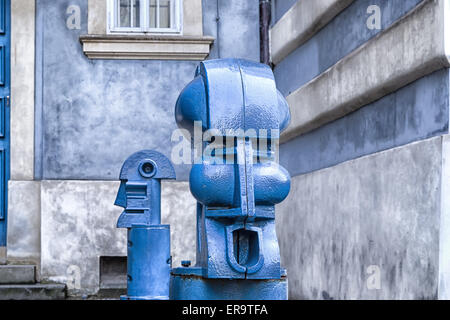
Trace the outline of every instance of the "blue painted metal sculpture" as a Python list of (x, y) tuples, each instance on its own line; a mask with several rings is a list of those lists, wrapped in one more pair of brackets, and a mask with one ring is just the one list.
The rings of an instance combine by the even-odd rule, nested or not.
[[(275, 227), (275, 205), (285, 199), (290, 189), (290, 175), (276, 161), (279, 133), (288, 126), (290, 118), (289, 108), (286, 101), (276, 88), (272, 71), (268, 66), (243, 60), (224, 59), (207, 61), (200, 64), (193, 81), (183, 90), (178, 99), (175, 112), (178, 126), (188, 130), (194, 137), (195, 125), (199, 125), (205, 137), (211, 137), (202, 143), (202, 157), (193, 165), (190, 176), (190, 189), (197, 201), (197, 260), (195, 266), (190, 267), (190, 263), (184, 262), (183, 267), (172, 269), (170, 284), (170, 299), (287, 299), (287, 280), (285, 270), (280, 267), (280, 256)], [(124, 164), (121, 174), (121, 185), (116, 203), (126, 209), (119, 219), (118, 226), (128, 228), (129, 245), (128, 250), (128, 299), (144, 299), (167, 298), (169, 294), (167, 279), (170, 244), (168, 226), (160, 226), (160, 179), (173, 179), (175, 175), (169, 161), (158, 152), (144, 151), (132, 155)], [(220, 145), (221, 140), (227, 143)]]
[(125, 208), (118, 221), (117, 228), (128, 228), (128, 259), (127, 264), (128, 272), (127, 295), (121, 299), (134, 300), (153, 300), (158, 299), (165, 300), (169, 299), (169, 291), (171, 260), (170, 251), (170, 229), (168, 225), (161, 225), (160, 201), (161, 197), (161, 179), (175, 179), (175, 172), (169, 160), (163, 155), (154, 151), (142, 151), (134, 154), (127, 159), (122, 167), (120, 175), (121, 184), (114, 204)]
[[(285, 272), (280, 266), (280, 256), (275, 227), (275, 205), (285, 199), (290, 189), (290, 177), (287, 171), (276, 162), (276, 148), (280, 132), (287, 127), (290, 119), (289, 109), (286, 101), (276, 88), (272, 71), (268, 66), (243, 60), (226, 59), (203, 62), (197, 70), (195, 78), (181, 93), (176, 106), (176, 118), (178, 125), (194, 134), (194, 124), (201, 124), (203, 132), (211, 131), (215, 141), (232, 141), (221, 148), (216, 148), (212, 153), (204, 152), (201, 163), (193, 165), (190, 175), (190, 189), (197, 201), (197, 262), (194, 268), (178, 268), (173, 271), (171, 296), (175, 299), (287, 299)], [(205, 141), (203, 148), (207, 151), (212, 142)], [(251, 287), (252, 291), (245, 295), (245, 287)], [(217, 279), (234, 279), (239, 281), (217, 281)]]

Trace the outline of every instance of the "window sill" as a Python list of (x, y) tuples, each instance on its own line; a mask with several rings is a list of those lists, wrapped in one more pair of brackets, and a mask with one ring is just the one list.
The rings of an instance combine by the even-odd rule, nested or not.
[(204, 36), (197, 37), (193, 36), (155, 35), (138, 35), (128, 34), (126, 35), (86, 35), (80, 36), (80, 41), (83, 47), (83, 51), (89, 59), (139, 59), (162, 60), (204, 60), (209, 54), (210, 46), (214, 41), (214, 37)]

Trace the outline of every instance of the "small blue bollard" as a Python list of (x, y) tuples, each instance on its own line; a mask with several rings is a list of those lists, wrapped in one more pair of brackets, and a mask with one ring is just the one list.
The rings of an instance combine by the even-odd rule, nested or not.
[(128, 243), (127, 248), (128, 255), (127, 268), (127, 295), (120, 298), (123, 300), (169, 300), (169, 293), (171, 264), (170, 245), (170, 225), (161, 225), (161, 213), (160, 209), (161, 195), (161, 179), (175, 179), (175, 172), (169, 160), (163, 155), (155, 151), (145, 150), (134, 154), (127, 159), (123, 165), (120, 175), (121, 184), (114, 204), (126, 208), (118, 219), (117, 228), (127, 228)]

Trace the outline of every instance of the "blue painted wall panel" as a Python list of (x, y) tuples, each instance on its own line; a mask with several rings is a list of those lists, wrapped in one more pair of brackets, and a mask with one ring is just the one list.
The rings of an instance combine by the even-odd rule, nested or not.
[(11, 0), (0, 0), (0, 45), (1, 49), (0, 66), (1, 81), (0, 88), (0, 119), (1, 123), (0, 148), (0, 247), (6, 246), (7, 238), (7, 215), (8, 209), (7, 198), (8, 200), (7, 191), (8, 181), (10, 177), (10, 109), (8, 96), (10, 96), (10, 55), (11, 51), (10, 38), (11, 14), (10, 16)]
[[(143, 149), (154, 149), (170, 157), (172, 146), (176, 145), (170, 141), (173, 130), (177, 128), (174, 116), (174, 106), (179, 93), (192, 79), (198, 62), (192, 61), (110, 60), (90, 60), (83, 54), (79, 36), (87, 33), (87, 0), (37, 0), (36, 81), (36, 99), (35, 174), (37, 179), (74, 179), (117, 180), (122, 163), (130, 154)], [(219, 33), (222, 57), (231, 56), (259, 60), (258, 0), (247, 1), (233, 0), (220, 4), (219, 11), (221, 18)], [(66, 10), (69, 5), (79, 5), (81, 9), (81, 30), (69, 30), (66, 26)], [(216, 28), (216, 6), (204, 7), (204, 29), (213, 32)], [(176, 169), (178, 179), (187, 181), (190, 165), (178, 165)], [(211, 57), (217, 57), (217, 51), (213, 48)], [(214, 32), (204, 34), (215, 36)], [(230, 29), (234, 24), (236, 29)]]
[(280, 162), (294, 176), (332, 166), (345, 161), (419, 140), (448, 133), (449, 119), (449, 69), (444, 69), (418, 80), (394, 93), (389, 95), (346, 116), (304, 135), (298, 137), (280, 146)]
[[(340, 60), (382, 31), (387, 28), (421, 2), (423, 0), (403, 0), (399, 1), (385, 0), (357, 0), (342, 12), (325, 27), (307, 42), (295, 50), (276, 66), (274, 72), (279, 90), (286, 96), (328, 69)], [(370, 5), (378, 5), (381, 10), (381, 30), (368, 30), (366, 23), (368, 18), (367, 9)]]

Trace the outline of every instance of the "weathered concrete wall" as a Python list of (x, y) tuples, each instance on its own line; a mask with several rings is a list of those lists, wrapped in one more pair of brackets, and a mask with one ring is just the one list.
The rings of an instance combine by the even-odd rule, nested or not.
[(450, 136), (447, 135), (443, 137), (442, 148), (442, 164), (441, 187), (441, 204), (440, 225), (439, 236), (440, 234), (439, 253), (439, 282), (438, 289), (439, 299), (450, 300), (450, 196), (449, 198), (450, 190)]
[[(285, 141), (301, 134), (312, 130), (346, 115), (399, 89), (416, 80), (433, 72), (450, 66), (446, 51), (446, 25), (444, 17), (446, 1), (440, 1), (427, 0), (413, 10), (406, 16), (377, 37), (371, 40), (343, 59), (304, 86), (291, 93), (287, 98), (291, 111), (291, 123), (287, 130), (283, 133), (281, 139)], [(388, 47), (390, 52), (385, 53)]]
[(11, 136), (10, 178), (13, 180), (32, 180), (34, 177), (34, 163), (33, 159), (34, 155), (34, 85), (35, 29), (35, 0), (16, 0), (11, 2), (11, 45), (11, 57), (10, 61), (11, 65), (11, 114), (10, 118)]
[(259, 62), (259, 0), (249, 0), (245, 1), (239, 0), (216, 1), (212, 0), (202, 0), (203, 6), (203, 31), (204, 35), (215, 36), (216, 40), (211, 50), (209, 59), (221, 58), (243, 58)]
[[(274, 72), (278, 89), (286, 96), (322, 73), (366, 42), (385, 30), (417, 5), (423, 0), (404, 0), (400, 1), (380, 0), (357, 0), (343, 11), (321, 30), (315, 34), (312, 38), (291, 53), (275, 67)], [(368, 29), (366, 23), (368, 18), (367, 9), (370, 5), (378, 5), (381, 10), (381, 29)], [(279, 0), (276, 2), (284, 2), (284, 0)]]
[(69, 290), (79, 294), (94, 293), (99, 285), (99, 256), (126, 256), (126, 230), (114, 228), (117, 218), (121, 212), (120, 208), (111, 205), (115, 198), (115, 192), (118, 187), (118, 183), (63, 181), (42, 181), (41, 215), (41, 271), (42, 279), (65, 283), (73, 283), (76, 287)]
[[(93, 61), (86, 58), (82, 52), (78, 37), (87, 33), (87, 0), (67, 1), (51, 1), (39, 0), (37, 4), (38, 18), (37, 34), (42, 33), (42, 39), (38, 43), (42, 56), (42, 79), (37, 78), (37, 90), (42, 89), (42, 121), (37, 123), (37, 135), (42, 134), (42, 148), (37, 150), (36, 167), (40, 171), (42, 179), (117, 179), (122, 162), (131, 154), (142, 149), (152, 149), (160, 151), (169, 156), (167, 145), (171, 145), (170, 138), (172, 131), (176, 128), (173, 111), (178, 92), (192, 79), (197, 62), (172, 61), (168, 62), (154, 61), (119, 61), (111, 60)], [(66, 26), (66, 8), (70, 5), (80, 5), (82, 16), (82, 30), (69, 30)], [(186, 176), (187, 168), (177, 168), (178, 177)]]
[(41, 193), (40, 182), (36, 181), (17, 181), (11, 180), (8, 184), (8, 205), (9, 203), (8, 236), (7, 242), (8, 244), (7, 257), (10, 262), (21, 262), (34, 263), (39, 265), (40, 261), (41, 243), (41, 210), (40, 201)]
[[(90, 294), (96, 294), (99, 288), (99, 262), (100, 256), (126, 256), (126, 229), (116, 229), (117, 220), (121, 212), (121, 208), (113, 206), (119, 183), (111, 181), (69, 181), (47, 180), (41, 182), (41, 280), (46, 281), (54, 281), (69, 284), (69, 295)], [(171, 224), (171, 252), (173, 259), (173, 266), (180, 266), (181, 260), (195, 260), (195, 202), (187, 187), (187, 183), (173, 182), (163, 183), (162, 194), (162, 222)], [(73, 288), (74, 278), (79, 274), (79, 288)]]
[(320, 30), (324, 27), (340, 13), (351, 4), (354, 0), (305, 0), (301, 1), (297, 1), (276, 24), (272, 26), (270, 33), (271, 51), (272, 61), (275, 65), (284, 59), (294, 50), (306, 42)]
[(162, 211), (162, 224), (170, 224), (171, 232), (171, 245), (172, 263), (173, 267), (180, 267), (183, 260), (190, 260), (194, 265), (196, 254), (196, 205), (196, 201), (189, 191), (189, 182), (163, 182), (162, 187), (162, 199), (161, 203)]
[(107, 1), (88, 0), (88, 24), (87, 28), (89, 34), (97, 34), (99, 35), (107, 33), (107, 17), (108, 19), (107, 10)]
[[(302, 174), (337, 164), (354, 158), (448, 132), (449, 85), (444, 38), (443, 1), (427, 1), (411, 0), (396, 2), (383, 0), (371, 1), (361, 0), (354, 2), (308, 41), (300, 46), (276, 66), (275, 73), (278, 87), (288, 98), (293, 116), (288, 135), (283, 135), (284, 140), (294, 138), (281, 146), (281, 162), (294, 175)], [(380, 29), (369, 29), (366, 24), (368, 18), (367, 7), (375, 4), (380, 10)], [(411, 51), (418, 55), (400, 69), (401, 64), (397, 57), (402, 57), (401, 63), (412, 57)], [(419, 47), (415, 49), (400, 44), (398, 39)], [(349, 98), (340, 100), (340, 106), (330, 101), (339, 96)], [(430, 71), (444, 69), (426, 77)], [(390, 46), (385, 42), (389, 38), (393, 41)], [(347, 63), (358, 59), (360, 63)], [(351, 113), (358, 106), (365, 106)], [(388, 53), (384, 53), (387, 47), (391, 48)], [(436, 56), (432, 50), (440, 51)], [(395, 91), (401, 85), (407, 85)], [(359, 89), (360, 95), (354, 95)], [(395, 79), (401, 74), (401, 79)], [(411, 85), (406, 84), (415, 80)]]
[(298, 0), (272, 0), (274, 4), (273, 3), (272, 22), (274, 23), (280, 19)]
[[(439, 236), (441, 209), (442, 137), (437, 137), (343, 163), (334, 167), (293, 178), (291, 192), (287, 200), (277, 207), (277, 232), (280, 244), (283, 264), (288, 270), (290, 299), (429, 299), (438, 297), (439, 265)], [(373, 271), (380, 270), (380, 288), (369, 290), (375, 285)]]
[[(275, 67), (278, 88), (286, 95), (294, 111), (293, 122), (298, 131), (284, 137), (288, 142), (281, 145), (280, 161), (293, 175), (291, 195), (277, 209), (277, 228), (284, 266), (288, 268), (290, 299), (446, 299), (449, 295), (450, 282), (448, 257), (449, 235), (448, 175), (449, 83), (447, 28), (448, 2), (439, 0), (371, 1), (357, 0), (320, 31), (290, 54)], [(369, 5), (377, 5), (381, 10), (381, 29), (369, 29), (366, 24)], [(353, 98), (341, 100), (340, 108), (330, 100), (345, 95)], [(315, 112), (327, 109), (322, 118)]]
[(448, 132), (449, 112), (449, 78), (450, 74), (449, 69), (443, 69), (421, 79), (397, 91), (346, 116), (305, 134), (297, 137), (280, 146), (280, 163), (294, 176), (310, 172), (335, 165), (342, 162), (366, 155), (434, 136), (442, 135)]
[[(132, 153), (145, 148), (157, 150), (170, 157), (171, 135), (176, 126), (173, 111), (177, 96), (184, 86), (192, 80), (197, 62), (177, 61), (96, 61), (88, 60), (82, 53), (79, 36), (87, 33), (87, 0), (65, 0), (59, 1), (37, 0), (37, 63), (39, 67), (37, 81), (38, 96), (36, 110), (36, 179), (79, 179), (112, 180), (117, 179), (121, 164)], [(219, 12), (221, 17), (218, 41), (222, 57), (241, 57), (259, 61), (258, 28), (258, 0), (244, 1), (233, 0), (220, 3)], [(205, 35), (216, 36), (216, 7), (210, 7), (210, 0), (203, 10)], [(81, 9), (81, 30), (69, 30), (66, 26), (66, 10), (69, 5), (79, 5)], [(178, 179), (187, 180), (189, 165), (176, 167)], [(210, 57), (217, 57), (214, 46)]]

